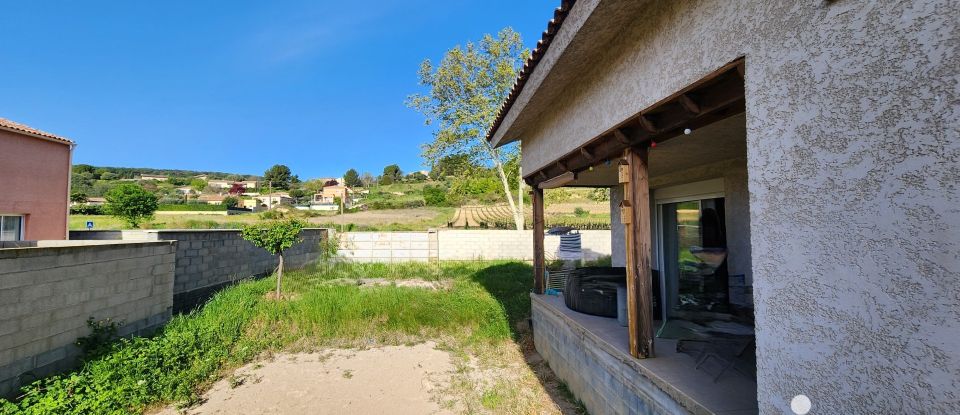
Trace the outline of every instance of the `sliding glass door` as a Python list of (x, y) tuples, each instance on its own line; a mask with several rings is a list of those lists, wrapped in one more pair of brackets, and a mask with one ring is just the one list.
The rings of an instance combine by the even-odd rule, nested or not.
[(0, 216), (0, 241), (17, 241), (22, 239), (23, 231), (23, 216)]
[[(673, 338), (685, 338), (688, 334), (685, 329), (693, 327), (682, 322), (701, 323), (706, 320), (712, 320), (716, 313), (728, 312), (728, 276), (726, 266), (726, 241), (724, 197), (662, 203), (658, 205), (660, 238), (661, 296), (664, 302), (662, 317), (663, 325), (658, 335)], [(670, 323), (680, 319), (679, 325)]]

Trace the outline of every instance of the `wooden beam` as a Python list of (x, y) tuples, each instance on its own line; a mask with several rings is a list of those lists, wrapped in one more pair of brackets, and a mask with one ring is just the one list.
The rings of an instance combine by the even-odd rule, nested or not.
[(684, 109), (692, 114), (699, 114), (701, 111), (700, 107), (690, 96), (686, 94), (679, 95), (678, 101), (684, 108)]
[(652, 134), (657, 134), (658, 130), (654, 122), (648, 116), (644, 115), (640, 115), (638, 118), (638, 122), (644, 130)]
[(535, 187), (530, 191), (533, 207), (533, 292), (536, 294), (543, 294), (546, 269), (546, 262), (544, 258), (543, 247), (543, 235), (544, 231), (543, 212), (543, 189)]
[(616, 141), (623, 145), (629, 146), (630, 145), (630, 141), (628, 137), (619, 129), (615, 129), (614, 131), (613, 129), (613, 134)]
[(592, 163), (596, 160), (595, 159), (594, 155), (589, 152), (586, 147), (580, 147), (580, 152), (584, 159), (585, 159), (589, 162)]
[(630, 354), (638, 358), (649, 358), (654, 356), (652, 305), (651, 268), (651, 229), (648, 163), (648, 153), (646, 148), (627, 148), (623, 155), (628, 170), (626, 176), (624, 186), (624, 208), (621, 212), (622, 216), (626, 216), (625, 225), (627, 272), (627, 305)]

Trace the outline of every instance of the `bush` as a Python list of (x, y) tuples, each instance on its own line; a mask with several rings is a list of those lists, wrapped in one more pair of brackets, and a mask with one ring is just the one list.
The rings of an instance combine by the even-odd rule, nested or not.
[(203, 203), (188, 203), (184, 204), (167, 204), (159, 205), (157, 210), (160, 211), (223, 211), (227, 210), (227, 206), (223, 204), (219, 205), (214, 205)]
[(72, 215), (101, 215), (105, 214), (104, 211), (103, 206), (97, 205), (82, 204), (78, 205), (72, 206), (69, 209), (69, 213)]
[(576, 207), (574, 210), (574, 215), (578, 217), (585, 217), (589, 216), (589, 211), (586, 210), (580, 207)]
[(449, 206), (446, 196), (447, 196), (446, 190), (441, 187), (437, 186), (425, 186), (423, 189), (423, 195), (424, 201), (427, 206)]

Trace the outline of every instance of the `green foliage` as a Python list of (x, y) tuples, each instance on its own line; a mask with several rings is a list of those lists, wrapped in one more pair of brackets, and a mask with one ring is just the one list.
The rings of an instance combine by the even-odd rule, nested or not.
[(577, 217), (588, 217), (590, 212), (586, 210), (581, 207), (576, 207), (574, 210), (574, 215)]
[[(25, 387), (23, 399), (16, 403), (0, 400), (0, 414), (132, 414), (162, 403), (192, 404), (198, 401), (205, 386), (217, 378), (222, 370), (249, 362), (265, 350), (280, 350), (289, 344), (311, 342), (316, 346), (352, 344), (370, 346), (370, 342), (396, 344), (397, 339), (444, 337), (466, 346), (492, 344), (511, 340), (512, 327), (529, 316), (530, 266), (520, 263), (469, 263), (416, 264), (342, 264), (291, 273), (284, 289), (298, 294), (295, 300), (282, 302), (264, 300), (264, 294), (270, 289), (271, 279), (243, 282), (219, 293), (201, 309), (191, 314), (177, 316), (154, 337), (123, 339), (106, 345), (98, 356), (86, 362), (79, 370), (38, 381)], [(354, 281), (360, 278), (450, 280), (449, 290), (427, 290), (390, 286), (362, 290), (354, 284), (335, 284), (336, 280)]]
[(193, 203), (169, 204), (164, 204), (158, 205), (157, 211), (222, 211), (227, 210), (227, 206), (223, 204), (219, 205), (215, 205), (204, 203), (199, 203), (191, 202)]
[(459, 153), (447, 155), (440, 157), (433, 165), (430, 172), (430, 177), (436, 180), (443, 179), (447, 177), (452, 177), (461, 176), (481, 166), (475, 165), (468, 154)]
[(86, 203), (88, 199), (86, 194), (82, 192), (79, 192), (75, 191), (70, 193), (70, 202), (75, 203)]
[(383, 185), (387, 185), (399, 182), (402, 178), (402, 172), (397, 164), (392, 164), (384, 167), (383, 172), (379, 179), (379, 184)]
[(222, 201), (220, 205), (226, 208), (232, 208), (236, 207), (240, 204), (240, 200), (236, 197), (232, 196), (227, 196), (229, 197), (225, 197)]
[(544, 198), (546, 203), (560, 203), (568, 201), (572, 198), (572, 194), (569, 190), (562, 188), (557, 188), (555, 189), (549, 189), (545, 191)]
[(82, 204), (78, 205), (70, 206), (69, 211), (70, 215), (103, 215), (104, 211), (103, 206), (97, 205)]
[(610, 188), (597, 188), (592, 190), (588, 196), (589, 199), (595, 201), (599, 202), (610, 201)]
[(113, 321), (110, 318), (98, 321), (91, 317), (86, 322), (91, 331), (89, 335), (77, 339), (75, 343), (81, 350), (85, 359), (89, 359), (100, 356), (106, 350), (108, 345), (117, 338), (117, 332), (122, 323)]
[(423, 196), (426, 206), (444, 206), (448, 205), (446, 197), (447, 191), (443, 187), (437, 186), (425, 186), (423, 190)]
[(269, 182), (271, 187), (274, 189), (280, 189), (284, 190), (289, 189), (293, 179), (291, 171), (287, 166), (278, 164), (273, 166), (265, 172), (263, 177), (264, 185), (261, 187), (266, 187)]
[(343, 178), (344, 184), (349, 187), (357, 187), (362, 185), (359, 174), (356, 170), (352, 168), (345, 172)]
[(113, 216), (123, 219), (133, 228), (138, 228), (140, 223), (145, 220), (152, 218), (153, 214), (158, 209), (158, 198), (153, 194), (144, 190), (141, 186), (131, 183), (122, 183), (113, 188), (105, 195), (107, 202), (104, 207), (104, 211)]
[(425, 181), (429, 178), (426, 175), (418, 171), (417, 172), (413, 172), (405, 176), (404, 179), (405, 182), (413, 183), (417, 183)]
[(198, 192), (202, 191), (207, 187), (208, 183), (207, 181), (202, 179), (196, 178), (195, 178), (190, 181), (189, 186), (194, 190)]
[(242, 227), (241, 232), (242, 237), (254, 245), (264, 249), (272, 255), (278, 255), (300, 241), (300, 233), (306, 224), (300, 220), (294, 219), (288, 219), (288, 220), (254, 224)]

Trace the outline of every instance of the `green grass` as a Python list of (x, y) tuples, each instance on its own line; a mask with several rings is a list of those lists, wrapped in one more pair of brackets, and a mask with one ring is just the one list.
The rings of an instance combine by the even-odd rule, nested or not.
[[(284, 289), (291, 299), (282, 301), (268, 300), (266, 294), (275, 286), (272, 278), (240, 283), (219, 293), (202, 308), (190, 314), (176, 317), (154, 337), (125, 339), (104, 346), (77, 371), (39, 381), (25, 387), (23, 399), (15, 403), (0, 400), (0, 413), (53, 414), (115, 414), (138, 413), (147, 408), (166, 403), (194, 404), (204, 389), (230, 369), (252, 360), (264, 352), (330, 346), (369, 346), (379, 344), (401, 344), (427, 339), (446, 339), (448, 347), (466, 350), (493, 348), (515, 339), (514, 323), (526, 319), (529, 313), (530, 267), (521, 263), (472, 262), (468, 263), (415, 264), (341, 264), (288, 273), (284, 278)], [(437, 291), (389, 286), (362, 289), (354, 285), (331, 282), (362, 278), (449, 280), (449, 289)], [(485, 397), (486, 404), (497, 404), (497, 398)]]

